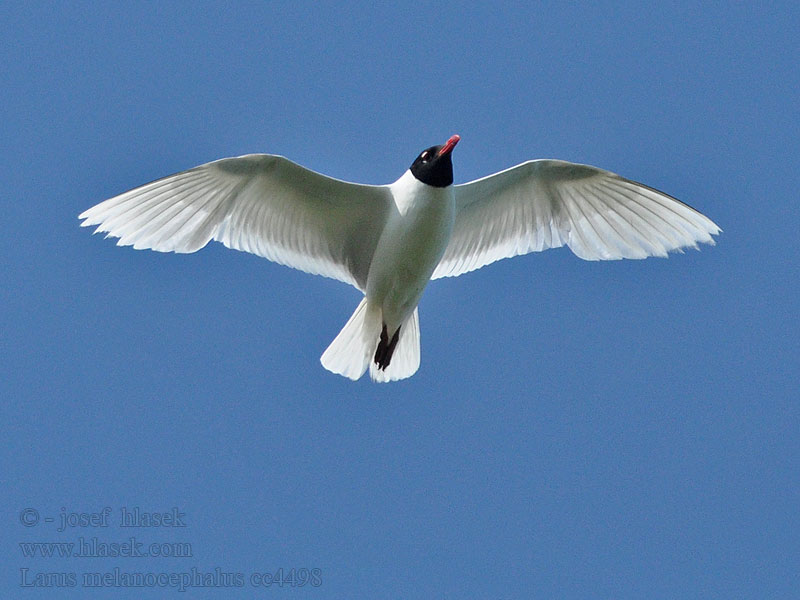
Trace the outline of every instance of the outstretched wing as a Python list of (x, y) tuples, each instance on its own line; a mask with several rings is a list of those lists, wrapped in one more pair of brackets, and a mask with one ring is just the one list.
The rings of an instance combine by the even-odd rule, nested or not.
[(391, 197), (387, 187), (348, 183), (313, 172), (281, 156), (255, 154), (215, 161), (150, 183), (100, 203), (81, 214), (82, 226), (98, 226), (96, 230), (118, 238), (118, 244), (167, 252), (191, 253), (199, 250), (212, 239), (230, 248), (250, 252), (284, 265), (347, 282), (360, 289), (365, 288), (369, 266), (389, 209)]
[(579, 257), (588, 260), (604, 260), (666, 256), (669, 251), (696, 246), (698, 242), (714, 244), (712, 235), (720, 232), (719, 227), (696, 210), (664, 193), (596, 167), (555, 160), (534, 160), (496, 174), (455, 187), (456, 215), (453, 233), (443, 256), (431, 278), (457, 276), (504, 258), (566, 245)]

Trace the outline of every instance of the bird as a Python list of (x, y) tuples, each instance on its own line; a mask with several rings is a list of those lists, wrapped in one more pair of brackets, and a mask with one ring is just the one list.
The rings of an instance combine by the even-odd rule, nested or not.
[(163, 252), (193, 253), (215, 240), (232, 249), (253, 253), (277, 263), (351, 284), (364, 294), (355, 311), (321, 356), (321, 364), (330, 371), (356, 381), (369, 369), (371, 379), (380, 383), (404, 379), (416, 373), (420, 364), (420, 337), (418, 304), (430, 280), (458, 276), (502, 259), (566, 245), (579, 258), (589, 260), (641, 259), (714, 243), (721, 230), (712, 220), (690, 206), (658, 190), (597, 167), (554, 159), (531, 160), (470, 182), (454, 185), (452, 154), (461, 137), (453, 134), (445, 143), (425, 148), (396, 182), (385, 185), (370, 185), (347, 182), (312, 171), (280, 155), (252, 154), (217, 160), (162, 178), (99, 203), (78, 216), (82, 226), (97, 226), (95, 232), (118, 238), (117, 245)]

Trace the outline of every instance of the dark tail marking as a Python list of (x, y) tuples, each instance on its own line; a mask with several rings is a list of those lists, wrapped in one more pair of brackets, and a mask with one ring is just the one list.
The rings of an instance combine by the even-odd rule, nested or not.
[(384, 322), (382, 329), (379, 342), (374, 357), (374, 361), (380, 370), (385, 370), (389, 365), (396, 346), (398, 342), (400, 329), (399, 327), (390, 340), (389, 341), (386, 325)]

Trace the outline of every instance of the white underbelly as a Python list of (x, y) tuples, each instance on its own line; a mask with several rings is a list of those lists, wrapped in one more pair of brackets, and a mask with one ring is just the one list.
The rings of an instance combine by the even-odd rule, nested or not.
[(437, 189), (415, 198), (391, 216), (377, 246), (370, 269), (367, 285), (367, 297), (371, 304), (381, 307), (383, 314), (383, 320), (390, 332), (400, 326), (416, 307), (424, 290), (448, 243), (452, 230), (454, 218), (454, 200), (451, 188)]

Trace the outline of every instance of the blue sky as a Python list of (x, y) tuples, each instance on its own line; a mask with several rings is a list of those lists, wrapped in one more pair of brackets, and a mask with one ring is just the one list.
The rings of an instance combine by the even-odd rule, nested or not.
[[(682, 5), (514, 3), (473, 8), (446, 2), (379, 7), (371, 3), (187, 3), (70, 4), (6, 3), (0, 11), (0, 124), (5, 231), (1, 237), (0, 392), (2, 399), (3, 597), (54, 598), (54, 589), (19, 589), (39, 572), (75, 573), (79, 585), (57, 597), (116, 598), (184, 597), (174, 588), (100, 590), (80, 587), (83, 572), (241, 572), (243, 587), (191, 589), (186, 598), (405, 598), (786, 598), (800, 595), (798, 348), (798, 181), (800, 81), (797, 7), (699, 3)], [(454, 155), (457, 184), (533, 158), (551, 157), (598, 165), (670, 193), (703, 211), (724, 229), (717, 246), (664, 259), (590, 264), (561, 249), (517, 258), (429, 286), (421, 302), (422, 367), (411, 380), (389, 385), (349, 381), (326, 372), (317, 360), (359, 302), (356, 290), (214, 244), (191, 256), (122, 249), (78, 226), (77, 214), (99, 201), (156, 178), (222, 157), (252, 152), (280, 153), (312, 169), (347, 180), (379, 184), (396, 180), (420, 150), (455, 133), (463, 137)], [(20, 542), (124, 542), (132, 534), (118, 524), (121, 507), (185, 512), (186, 528), (141, 528), (133, 534), (143, 543), (189, 543), (192, 557), (45, 558), (24, 556)], [(250, 576), (282, 569), (320, 569), (320, 586), (253, 588)], [(57, 527), (61, 513), (98, 513), (113, 508), (109, 527)]]

